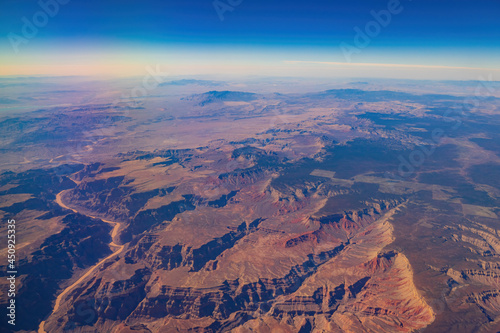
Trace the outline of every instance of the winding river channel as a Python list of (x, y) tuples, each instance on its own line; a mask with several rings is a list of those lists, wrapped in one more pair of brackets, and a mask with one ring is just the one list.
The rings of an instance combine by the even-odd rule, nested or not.
[[(62, 197), (65, 191), (68, 190), (63, 190), (56, 195), (56, 203), (61, 207), (86, 216), (93, 218), (97, 218), (101, 220), (114, 226), (111, 232), (111, 241), (109, 245), (114, 252), (105, 258), (100, 261), (95, 265), (91, 267), (76, 281), (61, 292), (56, 299), (54, 307), (49, 317), (53, 314), (59, 309), (61, 302), (68, 293), (81, 283), (97, 269), (101, 265), (108, 260), (114, 257), (123, 251), (125, 245), (120, 245), (115, 242), (115, 239), (121, 226), (121, 223), (107, 220), (97, 217), (89, 215), (84, 214), (68, 206), (62, 202)], [(38, 333), (46, 333), (45, 328), (44, 330), (45, 321), (42, 321), (39, 326)]]

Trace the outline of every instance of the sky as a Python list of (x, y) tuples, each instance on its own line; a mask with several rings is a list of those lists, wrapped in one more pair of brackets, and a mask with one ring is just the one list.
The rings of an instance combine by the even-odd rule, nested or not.
[(383, 77), (429, 79), (476, 79), (480, 76), (492, 75), (500, 80), (500, 0), (348, 0), (265, 0), (144, 0), (140, 1), (120, 0), (1, 0), (0, 5), (0, 75), (116, 75), (120, 76), (145, 75), (147, 66), (159, 66), (173, 75), (241, 75), (363, 77)]

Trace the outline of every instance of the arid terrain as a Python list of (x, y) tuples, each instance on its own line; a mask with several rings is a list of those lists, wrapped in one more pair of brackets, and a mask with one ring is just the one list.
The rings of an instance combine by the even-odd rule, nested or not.
[[(135, 82), (43, 82), (44, 88), (14, 79), (1, 81), (6, 94), (0, 120), (2, 159), (0, 165), (0, 234), (6, 234), (7, 219), (16, 219), (18, 282), (16, 329), (23, 332), (410, 332), (500, 332), (500, 138), (500, 84), (496, 82), (465, 81), (460, 83), (385, 80), (361, 82), (304, 82), (282, 79), (238, 82), (203, 80), (172, 80), (161, 85), (149, 95), (132, 102), (116, 98), (134, 87)], [(2, 277), (1, 314), (5, 317), (7, 281)], [(6, 259), (7, 247), (2, 240), (1, 257)]]

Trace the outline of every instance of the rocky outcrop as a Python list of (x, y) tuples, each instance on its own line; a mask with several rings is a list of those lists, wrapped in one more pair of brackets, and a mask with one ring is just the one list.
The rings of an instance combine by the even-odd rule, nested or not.
[(195, 204), (197, 199), (191, 195), (184, 195), (182, 200), (172, 202), (168, 204), (155, 209), (142, 210), (135, 215), (125, 229), (120, 235), (123, 242), (129, 242), (135, 236), (165, 221), (170, 221), (179, 213), (189, 210), (193, 210), (196, 208)]
[(198, 248), (193, 248), (189, 246), (178, 244), (171, 246), (161, 246), (157, 244), (152, 246), (155, 239), (147, 236), (140, 240), (137, 246), (126, 254), (125, 258), (128, 263), (136, 263), (142, 260), (146, 261), (152, 268), (171, 270), (183, 266), (187, 266), (193, 271), (198, 271), (211, 261), (216, 259), (219, 255), (227, 249), (233, 247), (236, 242), (249, 234), (256, 231), (262, 219), (257, 219), (250, 223), (242, 222), (235, 230), (225, 234), (221, 237), (216, 238)]
[(305, 242), (310, 242), (319, 243), (322, 241), (336, 241), (349, 239), (361, 229), (377, 220), (384, 212), (397, 206), (401, 201), (394, 200), (378, 203), (369, 203), (370, 208), (366, 208), (359, 211), (347, 211), (341, 214), (337, 214), (325, 216), (318, 219), (311, 218), (310, 224), (319, 224), (319, 228), (315, 230), (287, 240), (285, 244), (286, 247), (293, 247)]
[(249, 185), (254, 183), (263, 178), (272, 172), (260, 167), (252, 167), (245, 169), (239, 169), (232, 171), (219, 174), (218, 178), (223, 184), (243, 186), (241, 185)]

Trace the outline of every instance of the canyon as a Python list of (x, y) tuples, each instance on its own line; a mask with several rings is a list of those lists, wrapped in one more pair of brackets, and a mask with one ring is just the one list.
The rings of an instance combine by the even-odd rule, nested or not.
[[(134, 109), (101, 101), (73, 106), (59, 106), (0, 120), (0, 126), (11, 135), (2, 139), (5, 156), (13, 158), (19, 148), (24, 150), (26, 160), (0, 164), (0, 216), (18, 220), (19, 282), (18, 332), (299, 332), (495, 332), (500, 329), (500, 236), (498, 229), (500, 186), (494, 177), (500, 171), (500, 153), (496, 144), (498, 120), (492, 115), (500, 97), (482, 101), (483, 107), (458, 129), (443, 114), (460, 99), (446, 83), (435, 87), (441, 94), (376, 89), (340, 88), (312, 92), (266, 93), (271, 87), (247, 84), (253, 91), (240, 91), (208, 80), (190, 94), (159, 95), (143, 101)], [(421, 164), (409, 164), (419, 152), (429, 152)], [(436, 127), (445, 133), (440, 141), (430, 141)], [(414, 169), (403, 174), (403, 164)], [(85, 119), (85, 126), (74, 126)]]

